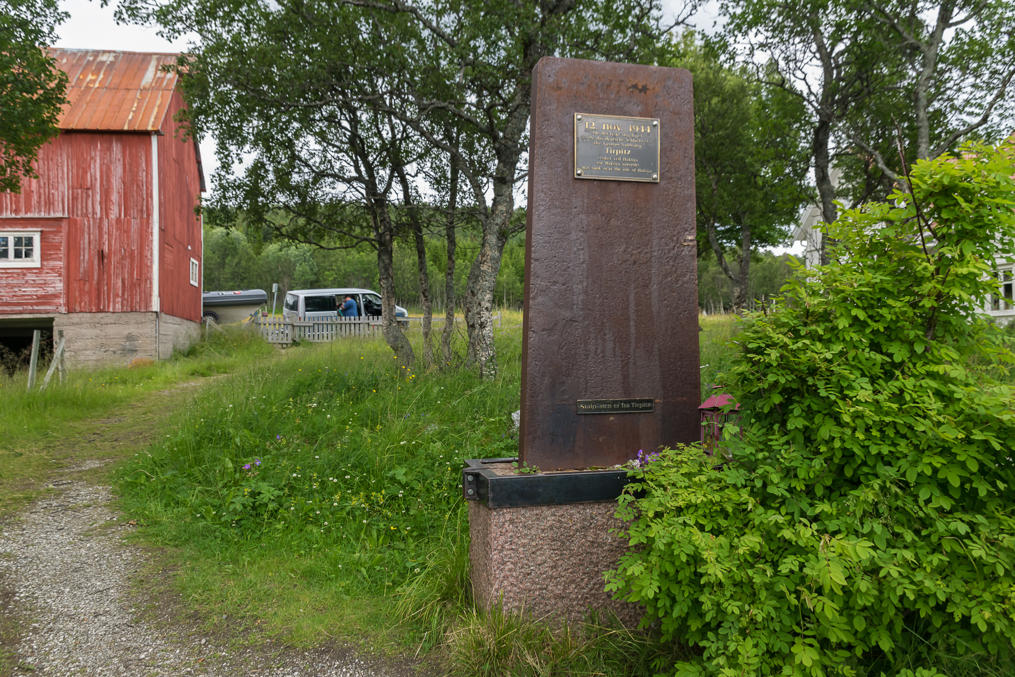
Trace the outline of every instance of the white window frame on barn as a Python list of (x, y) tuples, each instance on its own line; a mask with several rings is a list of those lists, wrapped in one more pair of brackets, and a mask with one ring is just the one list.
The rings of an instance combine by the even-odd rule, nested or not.
[(0, 268), (36, 268), (41, 266), (41, 230), (0, 230)]
[(200, 266), (198, 261), (194, 258), (190, 258), (190, 284), (196, 287), (200, 286)]

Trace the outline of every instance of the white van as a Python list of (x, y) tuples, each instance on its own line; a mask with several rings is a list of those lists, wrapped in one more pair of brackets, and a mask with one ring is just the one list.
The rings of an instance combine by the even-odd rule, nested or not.
[[(288, 321), (305, 321), (320, 318), (330, 318), (339, 316), (338, 310), (347, 294), (356, 301), (359, 316), (379, 317), (382, 313), (380, 295), (370, 289), (352, 288), (326, 288), (319, 289), (291, 290), (286, 294), (283, 305), (283, 320)], [(404, 326), (408, 323), (408, 314), (406, 309), (395, 305), (395, 315), (400, 324)]]

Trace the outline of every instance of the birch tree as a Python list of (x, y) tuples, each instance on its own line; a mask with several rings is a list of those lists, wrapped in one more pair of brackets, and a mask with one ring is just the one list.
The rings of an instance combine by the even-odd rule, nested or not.
[(963, 140), (974, 134), (990, 136), (1009, 133), (1011, 129), (991, 129), (991, 123), (1006, 119), (1011, 125), (1013, 79), (1015, 75), (1015, 5), (1006, 0), (906, 0), (867, 5), (887, 43), (901, 55), (904, 68), (899, 74), (895, 99), (898, 103), (895, 113), (898, 127), (906, 131), (908, 153), (902, 157), (884, 154), (876, 146), (876, 137), (858, 131), (855, 126), (848, 127), (848, 139), (871, 155), (888, 178), (897, 182), (904, 163), (933, 158), (953, 149)]
[[(1012, 111), (1010, 91), (1015, 67), (1015, 6), (1007, 0), (748, 0), (722, 4), (729, 21), (729, 34), (755, 62), (774, 64), (776, 79), (799, 93), (811, 112), (811, 161), (824, 222), (832, 222), (838, 216), (830, 170), (834, 162), (841, 162), (856, 184), (868, 181), (858, 192), (863, 198), (878, 190), (886, 194), (904, 162), (933, 157), (974, 135), (997, 136), (991, 125)], [(898, 155), (899, 139), (903, 139), (904, 157)]]
[[(224, 3), (200, 0), (177, 0), (167, 3), (124, 3), (120, 9), (135, 18), (158, 19), (171, 36), (194, 32), (200, 43), (179, 61), (191, 129), (215, 136), (220, 166), (213, 203), (240, 209), (248, 221), (266, 225), (285, 238), (323, 248), (370, 246), (376, 251), (384, 338), (405, 367), (414, 363), (413, 349), (397, 324), (394, 311), (394, 242), (404, 228), (398, 217), (413, 218), (416, 210), (391, 208), (409, 197), (402, 190), (422, 149), (404, 122), (391, 112), (391, 74), (404, 67), (399, 52), (387, 50), (391, 43), (411, 39), (391, 26), (381, 26), (356, 7), (315, 0), (292, 0), (280, 4), (241, 0)], [(362, 54), (385, 56), (371, 60), (361, 59)]]
[[(492, 315), (494, 289), (506, 241), (522, 224), (512, 220), (516, 191), (525, 174), (532, 68), (545, 55), (646, 62), (666, 27), (661, 26), (661, 9), (657, 0), (568, 0), (477, 3), (467, 0), (441, 0), (429, 3), (414, 3), (403, 0), (351, 0), (362, 5), (406, 17), (417, 26), (420, 36), (404, 86), (412, 105), (407, 119), (427, 142), (448, 156), (454, 171), (460, 173), (481, 224), (480, 246), (469, 272), (464, 304), (468, 336), (468, 358), (486, 379), (497, 374)], [(445, 131), (449, 122), (457, 132), (456, 143), (450, 143)], [(684, 21), (694, 5), (690, 3), (674, 23)]]
[(783, 244), (802, 204), (811, 196), (806, 181), (808, 158), (805, 129), (806, 112), (800, 98), (780, 87), (764, 84), (748, 67), (724, 64), (723, 53), (717, 46), (699, 42), (690, 31), (671, 44), (662, 61), (663, 65), (686, 67), (694, 74), (696, 213), (700, 252), (710, 253), (733, 286), (733, 309), (743, 309), (751, 303), (750, 266), (760, 247)]

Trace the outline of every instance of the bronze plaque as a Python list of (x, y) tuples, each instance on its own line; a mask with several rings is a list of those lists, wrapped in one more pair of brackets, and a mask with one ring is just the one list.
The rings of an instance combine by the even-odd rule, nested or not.
[(652, 182), (659, 182), (660, 128), (658, 118), (652, 118), (574, 113), (574, 158), (574, 178), (589, 179)]
[(577, 400), (576, 405), (577, 414), (607, 414), (630, 413), (645, 413), (654, 411), (654, 400), (650, 398), (631, 398), (627, 399), (611, 399)]
[[(635, 458), (639, 451), (700, 439), (699, 379), (694, 179), (694, 136), (691, 74), (681, 69), (545, 57), (534, 70), (530, 141), (519, 453), (521, 461), (544, 470), (607, 467)], [(610, 116), (593, 115), (594, 120), (659, 121), (645, 148), (659, 148), (657, 181), (576, 180), (575, 176), (576, 113), (609, 112)], [(650, 394), (653, 408), (636, 413), (631, 408)], [(613, 408), (598, 408), (610, 401), (631, 403)], [(650, 170), (652, 162), (639, 160), (639, 167)]]

